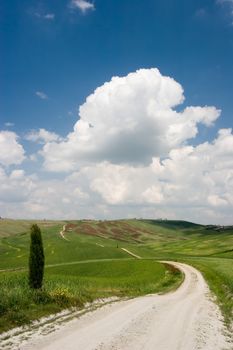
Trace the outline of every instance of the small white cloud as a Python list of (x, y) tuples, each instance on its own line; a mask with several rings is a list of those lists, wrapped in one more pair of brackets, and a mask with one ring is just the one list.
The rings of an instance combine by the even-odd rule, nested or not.
[(69, 7), (73, 9), (77, 9), (81, 10), (84, 14), (85, 13), (90, 10), (94, 10), (95, 9), (94, 4), (88, 1), (84, 0), (71, 0)]
[(4, 125), (7, 127), (13, 127), (14, 125), (14, 123), (10, 122), (6, 122)]
[(24, 152), (25, 154), (23, 147), (18, 142), (18, 137), (16, 133), (9, 131), (0, 131), (0, 163), (4, 166), (8, 166), (14, 164), (20, 164), (25, 159)]
[(51, 21), (55, 19), (55, 14), (53, 13), (44, 13), (36, 11), (37, 12), (33, 12), (33, 15), (39, 19), (45, 20), (49, 20)]
[(9, 215), (14, 217), (18, 215), (21, 216), (17, 212), (21, 206), (19, 206), (19, 203), (23, 204), (29, 197), (30, 193), (35, 189), (35, 185), (31, 177), (26, 175), (23, 169), (18, 169), (14, 170), (8, 175), (0, 166), (0, 184), (1, 182), (0, 191), (0, 211), (4, 213), (4, 217)]
[(202, 8), (200, 8), (195, 12), (195, 16), (199, 18), (202, 18), (206, 16), (207, 14), (207, 13), (206, 9)]
[(142, 194), (142, 196), (148, 203), (152, 203), (157, 204), (162, 202), (164, 198), (164, 197), (162, 193), (161, 186), (155, 186), (153, 185), (145, 190)]
[(37, 154), (31, 154), (29, 157), (30, 160), (34, 162), (38, 161), (37, 160)]
[(207, 199), (209, 204), (212, 206), (217, 206), (215, 207), (223, 206), (227, 206), (228, 204), (228, 202), (224, 199), (222, 198), (218, 195), (209, 195)]
[(42, 128), (38, 129), (40, 130), (33, 130), (28, 133), (25, 137), (26, 140), (40, 143), (42, 144), (51, 142), (56, 141), (61, 141), (62, 139), (60, 136), (53, 132), (48, 131)]
[(35, 95), (41, 99), (48, 99), (48, 97), (44, 92), (40, 91), (37, 91), (36, 90)]
[(16, 169), (18, 170), (13, 170), (10, 175), (10, 179), (20, 179), (24, 178), (25, 174), (24, 170), (20, 169)]
[(42, 17), (45, 19), (50, 20), (54, 20), (55, 18), (55, 14), (53, 13), (49, 13), (47, 14), (46, 14)]

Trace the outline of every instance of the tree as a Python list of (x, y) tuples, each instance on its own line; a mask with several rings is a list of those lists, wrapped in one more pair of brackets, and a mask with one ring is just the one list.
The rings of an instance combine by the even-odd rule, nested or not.
[(41, 231), (38, 225), (36, 224), (35, 224), (31, 226), (30, 234), (31, 240), (30, 246), (29, 267), (29, 286), (34, 289), (39, 289), (42, 287), (44, 271), (44, 255), (43, 244), (42, 240)]

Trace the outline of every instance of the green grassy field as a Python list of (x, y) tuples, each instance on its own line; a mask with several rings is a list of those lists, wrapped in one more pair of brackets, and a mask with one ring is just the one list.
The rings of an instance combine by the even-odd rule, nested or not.
[[(105, 237), (102, 232), (99, 236), (85, 231), (86, 224), (83, 224), (84, 228), (83, 230), (78, 227), (83, 226), (78, 223), (71, 231), (69, 227), (65, 235), (68, 240), (64, 240), (59, 233), (62, 229), (64, 223), (54, 223), (53, 225), (39, 224), (42, 231), (46, 260), (46, 264), (51, 264), (66, 263), (76, 261), (106, 259), (128, 258), (130, 256), (120, 248), (130, 249), (133, 253), (138, 254), (143, 257), (148, 257), (153, 255), (152, 249), (136, 242), (132, 239), (122, 240), (110, 235)], [(27, 267), (29, 250), (29, 231), (30, 225), (25, 227), (21, 226), (21, 232), (16, 234), (13, 233), (6, 235), (3, 228), (1, 226), (4, 220), (0, 222), (0, 269), (19, 268), (23, 268)], [(13, 226), (17, 226), (16, 222)]]
[[(43, 292), (35, 293), (29, 290), (27, 284), (27, 272), (29, 245), (29, 229), (32, 222), (28, 221), (0, 220), (0, 284), (1, 288), (0, 305), (0, 329), (24, 323), (30, 320), (62, 309), (72, 305), (81, 305), (86, 301), (101, 297), (106, 297), (114, 295), (123, 296), (132, 296), (165, 290), (177, 286), (183, 277), (175, 271), (166, 271), (165, 267), (154, 260), (162, 259), (183, 261), (193, 265), (202, 271), (221, 308), (227, 323), (231, 323), (233, 319), (233, 228), (225, 229), (200, 225), (182, 221), (140, 220), (94, 221), (85, 220), (81, 221), (42, 221), (38, 222), (42, 231), (46, 260), (45, 283)], [(144, 259), (139, 260), (135, 259), (122, 249), (126, 249)], [(63, 225), (67, 225), (64, 234), (65, 239), (59, 234), (62, 229)]]
[(149, 293), (164, 292), (179, 285), (182, 281), (182, 277), (179, 271), (174, 269), (167, 269), (164, 265), (151, 260), (134, 260), (119, 260), (91, 262), (73, 265), (63, 265), (46, 268), (43, 291), (33, 291), (28, 288), (27, 272), (5, 272), (1, 274), (0, 281), (0, 331), (4, 331), (10, 328), (27, 323), (32, 320), (48, 314), (57, 312), (65, 308), (73, 306), (83, 307), (84, 303), (99, 298), (104, 298), (112, 296), (127, 297), (133, 297)]

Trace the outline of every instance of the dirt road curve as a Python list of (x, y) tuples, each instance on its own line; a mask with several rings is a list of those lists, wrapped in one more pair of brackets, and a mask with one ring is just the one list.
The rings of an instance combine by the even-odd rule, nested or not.
[(57, 331), (48, 335), (34, 339), (20, 346), (19, 349), (48, 350), (152, 350), (212, 350), (233, 349), (232, 343), (223, 335), (224, 331), (219, 311), (215, 304), (210, 300), (208, 288), (201, 274), (195, 269), (187, 265), (179, 263), (173, 263), (185, 273), (185, 281), (177, 291), (164, 295), (152, 295), (108, 305), (71, 322), (62, 327)]

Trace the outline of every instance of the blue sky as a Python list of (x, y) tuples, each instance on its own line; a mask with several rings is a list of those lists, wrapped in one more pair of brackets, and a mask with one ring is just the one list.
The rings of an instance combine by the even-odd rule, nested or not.
[[(65, 176), (58, 172), (54, 175), (43, 166), (45, 155), (40, 142), (33, 142), (24, 136), (43, 128), (64, 138), (71, 132), (78, 119), (78, 108), (94, 90), (110, 80), (114, 76), (123, 77), (142, 68), (149, 69), (154, 67), (158, 68), (162, 76), (169, 76), (183, 86), (185, 101), (175, 108), (180, 112), (187, 106), (214, 106), (222, 111), (221, 116), (215, 119), (210, 128), (202, 123), (198, 126), (199, 132), (192, 138), (187, 137), (184, 144), (195, 146), (207, 142), (211, 143), (216, 137), (218, 130), (232, 127), (233, 98), (233, 1), (229, 0), (170, 0), (164, 1), (142, 0), (97, 0), (93, 1), (81, 0), (34, 1), (18, 0), (11, 1), (3, 0), (0, 5), (0, 48), (1, 52), (0, 71), (1, 88), (0, 93), (0, 130), (14, 132), (18, 137), (17, 141), (24, 148), (25, 156), (21, 163), (13, 163), (4, 168), (7, 175), (21, 167), (27, 176), (38, 176), (43, 179), (55, 180)], [(30, 162), (29, 156), (38, 151), (37, 161)], [(95, 161), (107, 161), (111, 163), (113, 158), (107, 157)], [(23, 216), (32, 216), (35, 214), (22, 210)], [(122, 216), (121, 212), (117, 203), (116, 216)], [(13, 206), (6, 215), (14, 216)], [(103, 196), (106, 201), (102, 204), (108, 207), (111, 203)], [(168, 156), (163, 152), (161, 160)], [(98, 217), (98, 210), (95, 214), (89, 214)], [(90, 188), (94, 185), (84, 185)], [(70, 174), (74, 169), (69, 168)]]
[[(141, 1), (123, 0), (125, 1), (99, 0), (94, 1), (95, 9), (83, 13), (79, 9), (71, 11), (68, 1), (15, 1), (1, 1), (1, 51), (3, 55), (1, 63), (1, 125), (5, 122), (13, 122), (17, 131), (23, 132), (27, 129), (42, 127), (64, 134), (71, 128), (75, 118), (69, 118), (68, 112), (76, 109), (94, 89), (115, 75), (124, 75), (139, 68), (158, 67), (162, 73), (173, 77), (184, 86), (187, 104), (214, 104), (224, 111), (219, 126), (229, 126), (233, 104), (231, 93), (233, 89), (233, 30), (230, 3), (221, 4), (214, 1), (157, 1), (151, 0)], [(50, 99), (42, 101), (35, 96), (35, 91), (44, 91)], [(54, 19), (37, 18), (36, 13), (43, 15), (54, 14)]]

